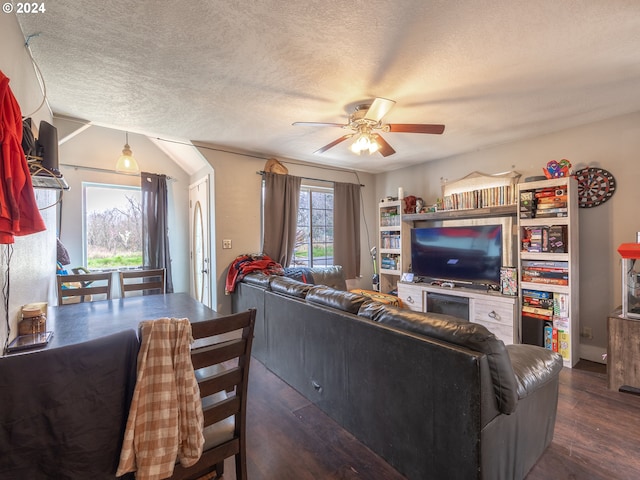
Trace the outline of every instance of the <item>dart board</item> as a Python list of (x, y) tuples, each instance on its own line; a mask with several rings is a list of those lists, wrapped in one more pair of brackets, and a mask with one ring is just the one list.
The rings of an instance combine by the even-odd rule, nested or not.
[(590, 208), (600, 205), (609, 199), (614, 193), (616, 189), (616, 183), (615, 179), (611, 173), (604, 169), (595, 167), (588, 167), (577, 171), (575, 175), (578, 183), (578, 206), (582, 208)]

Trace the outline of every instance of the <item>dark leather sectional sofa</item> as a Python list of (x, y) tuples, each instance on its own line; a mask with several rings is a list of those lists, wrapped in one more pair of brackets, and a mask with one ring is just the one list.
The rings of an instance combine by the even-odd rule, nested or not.
[[(257, 307), (253, 355), (273, 372), (310, 400), (410, 480), (438, 479), (523, 479), (551, 442), (556, 416), (559, 374), (563, 362), (559, 354), (531, 345), (505, 345), (483, 326), (445, 315), (418, 313), (380, 304), (360, 295), (323, 285), (309, 285), (287, 277), (251, 274), (241, 282), (233, 296), (234, 311)], [(314, 275), (314, 279), (342, 287), (345, 280), (336, 279), (334, 270), (331, 275)]]

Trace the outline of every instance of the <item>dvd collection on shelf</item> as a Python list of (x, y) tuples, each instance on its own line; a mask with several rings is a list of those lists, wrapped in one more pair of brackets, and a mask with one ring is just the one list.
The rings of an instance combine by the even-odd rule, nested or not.
[(522, 238), (522, 244), (521, 248), (523, 252), (567, 253), (567, 225), (552, 225), (547, 226), (523, 227)]
[(443, 206), (444, 210), (451, 210), (474, 209), (508, 205), (512, 205), (516, 203), (515, 193), (516, 189), (511, 185), (499, 186), (479, 189), (447, 195), (443, 196)]

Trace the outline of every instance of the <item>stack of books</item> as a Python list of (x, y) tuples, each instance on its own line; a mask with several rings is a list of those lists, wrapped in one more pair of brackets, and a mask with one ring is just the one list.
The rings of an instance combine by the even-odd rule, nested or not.
[(522, 260), (522, 281), (525, 282), (568, 286), (569, 282), (568, 261)]
[(522, 191), (520, 194), (519, 204), (520, 218), (541, 218), (564, 217), (568, 216), (568, 206), (567, 185), (562, 186), (538, 189), (531, 191)]

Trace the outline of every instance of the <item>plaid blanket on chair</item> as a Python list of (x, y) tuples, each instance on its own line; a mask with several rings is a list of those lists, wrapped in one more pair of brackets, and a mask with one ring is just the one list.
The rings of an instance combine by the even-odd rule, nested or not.
[(142, 341), (138, 358), (137, 379), (126, 428), (117, 476), (136, 470), (136, 480), (160, 480), (172, 476), (177, 458), (184, 467), (194, 465), (201, 456), (204, 442), (203, 433), (203, 415), (199, 389), (190, 356), (190, 346), (192, 342), (191, 327), (188, 319), (163, 319), (144, 321), (139, 324)]

